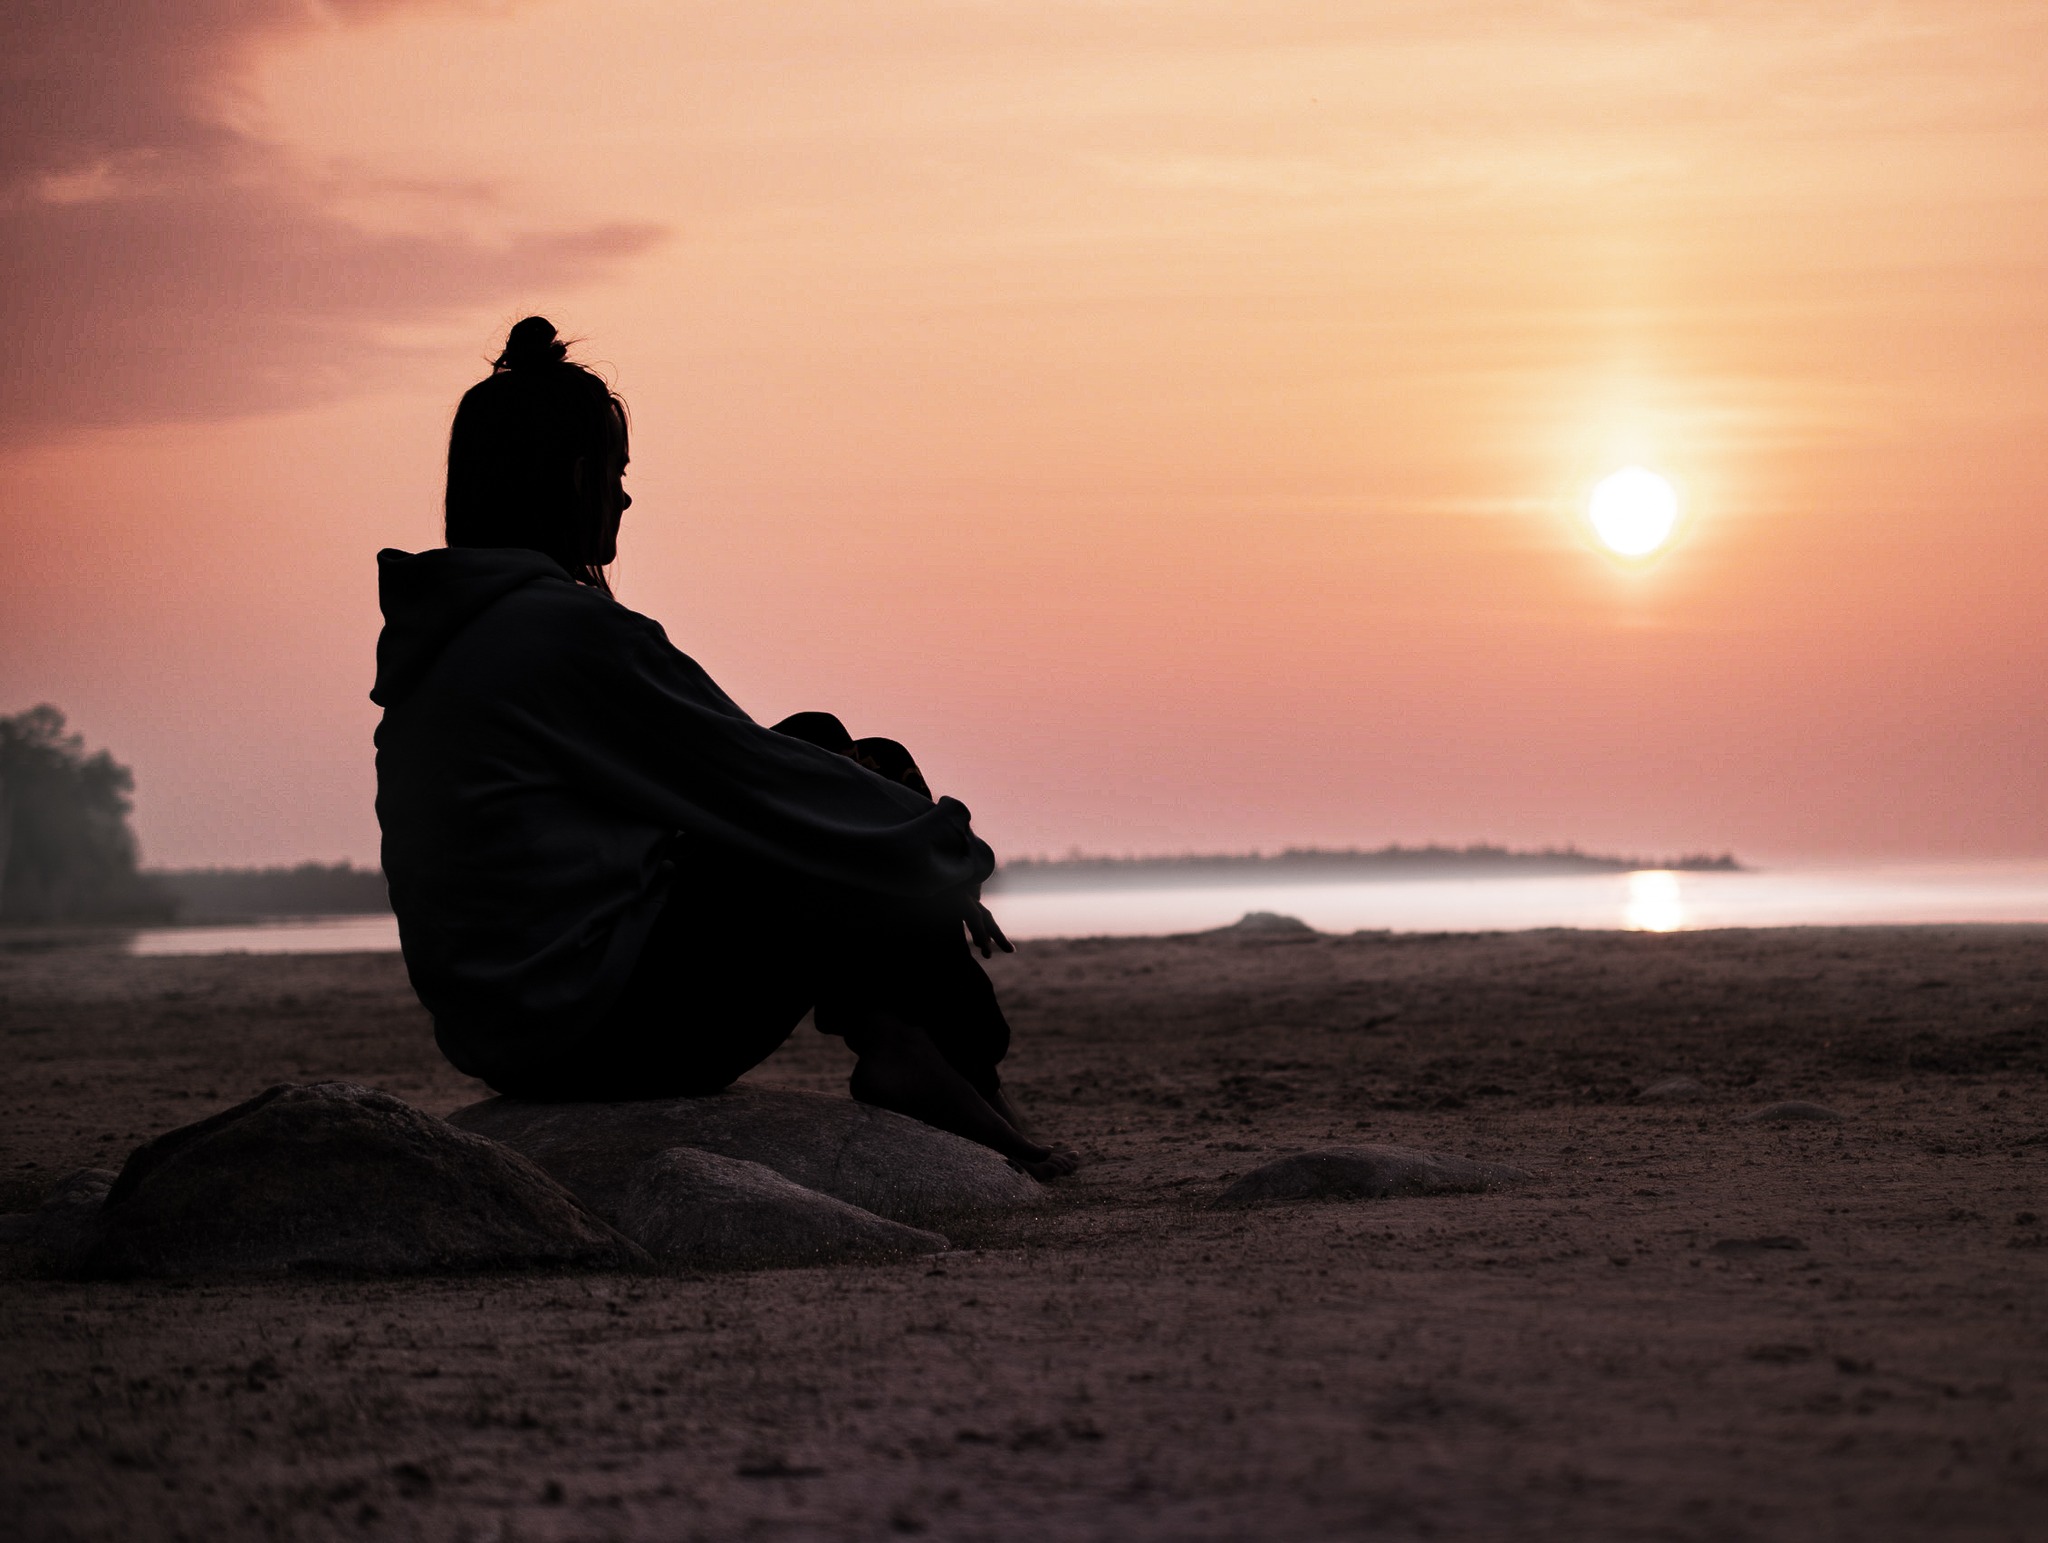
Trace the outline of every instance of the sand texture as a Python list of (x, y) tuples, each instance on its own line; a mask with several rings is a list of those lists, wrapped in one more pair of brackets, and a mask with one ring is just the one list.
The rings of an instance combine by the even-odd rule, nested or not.
[[(2039, 1539), (2048, 1485), (2048, 929), (1934, 928), (1642, 935), (1294, 936), (1034, 943), (993, 966), (1019, 1030), (1008, 1077), (1025, 1112), (1091, 1159), (1041, 1205), (946, 1226), (953, 1250), (917, 1259), (763, 1271), (82, 1282), (39, 1277), (19, 1227), (0, 1228), (0, 1514), (21, 1539), (1338, 1539)], [(354, 1081), (443, 1116), (485, 1095), (442, 1063), (392, 956), (127, 960), (111, 947), (0, 943), (0, 1212), (32, 1212), (53, 1183), (282, 1082)], [(1532, 1179), (1467, 1192), (1217, 1206), (1229, 1186), (1268, 1162), (1318, 1150), (1395, 1147), (1526, 1170)], [(844, 1048), (804, 1029), (751, 1084), (838, 1092), (848, 1067)], [(1801, 1102), (1835, 1117), (1746, 1115)], [(1643, 1094), (1681, 1077), (1699, 1085), (1679, 1098)]]

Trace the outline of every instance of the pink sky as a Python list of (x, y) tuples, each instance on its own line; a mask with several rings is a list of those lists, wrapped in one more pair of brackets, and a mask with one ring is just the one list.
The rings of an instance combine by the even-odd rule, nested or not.
[[(2048, 11), (2037, 4), (1111, 4), (239, 3), (14, 8), (0, 23), (0, 336), (0, 712), (49, 700), (136, 770), (145, 857), (164, 864), (376, 857), (370, 753), (374, 550), (438, 541), (439, 461), (451, 407), (518, 315), (544, 311), (611, 375), (634, 409), (634, 497), (617, 584), (761, 719), (812, 706), (909, 742), (1003, 852), (1170, 851), (1475, 839), (1759, 857), (2048, 856), (2048, 92)], [(1588, 482), (1630, 460), (1670, 475), (1687, 501), (1680, 539), (1631, 569), (1591, 549), (1577, 514)]]

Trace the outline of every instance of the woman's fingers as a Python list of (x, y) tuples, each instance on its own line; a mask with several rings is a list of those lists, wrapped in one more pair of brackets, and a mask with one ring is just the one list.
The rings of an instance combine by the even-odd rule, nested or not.
[(985, 907), (981, 907), (982, 915), (996, 946), (1006, 953), (1015, 953), (1014, 947), (992, 915)]
[(1007, 953), (1014, 953), (1015, 949), (989, 911), (979, 900), (978, 886), (972, 886), (957, 893), (956, 898), (960, 915), (974, 947), (978, 948), (984, 958), (990, 958), (997, 947)]
[(972, 939), (985, 958), (989, 958), (997, 947), (1007, 953), (1014, 953), (1014, 948), (986, 907), (978, 902), (972, 902), (966, 910), (966, 922)]

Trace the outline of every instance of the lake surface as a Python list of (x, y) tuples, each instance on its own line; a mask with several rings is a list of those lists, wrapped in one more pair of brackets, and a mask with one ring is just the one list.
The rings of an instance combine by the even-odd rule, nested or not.
[[(1558, 927), (1665, 932), (1706, 928), (2048, 921), (2048, 863), (1982, 863), (1786, 869), (1743, 873), (1636, 872), (1627, 874), (1275, 884), (1231, 884), (1143, 889), (1080, 889), (991, 896), (991, 907), (1014, 938), (1180, 933), (1224, 926), (1255, 910), (1292, 915), (1323, 931), (1492, 931)], [(133, 952), (146, 955), (388, 951), (398, 948), (396, 920), (385, 915), (289, 920), (242, 926), (150, 929), (134, 935)]]

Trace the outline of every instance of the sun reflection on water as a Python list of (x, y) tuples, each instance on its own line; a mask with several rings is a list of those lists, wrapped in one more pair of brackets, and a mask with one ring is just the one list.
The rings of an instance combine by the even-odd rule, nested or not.
[(1663, 870), (1648, 870), (1629, 873), (1624, 925), (1629, 929), (1662, 933), (1680, 930), (1685, 924), (1685, 912), (1680, 889), (1680, 876), (1675, 872)]

